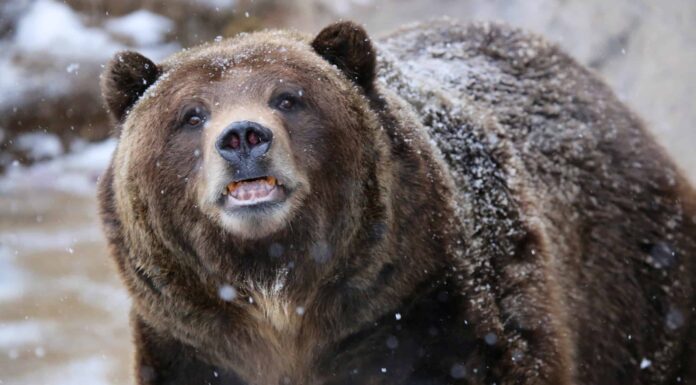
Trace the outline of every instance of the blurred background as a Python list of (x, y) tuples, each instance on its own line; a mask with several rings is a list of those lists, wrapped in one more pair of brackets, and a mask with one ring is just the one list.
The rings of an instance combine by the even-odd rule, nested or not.
[(157, 61), (176, 51), (223, 36), (266, 28), (294, 28), (314, 34), (334, 19), (352, 19), (364, 24), (374, 37), (407, 23), (445, 15), (460, 20), (498, 20), (533, 30), (560, 44), (581, 62), (599, 72), (621, 98), (644, 118), (653, 132), (691, 179), (696, 182), (696, 23), (696, 2), (689, 0), (415, 0), (303, 0), (297, 1), (235, 0), (0, 0), (0, 384), (52, 384), (131, 384), (131, 350), (128, 323), (129, 302), (108, 257), (96, 214), (95, 184), (115, 145), (99, 94), (98, 75), (115, 50), (134, 49)]

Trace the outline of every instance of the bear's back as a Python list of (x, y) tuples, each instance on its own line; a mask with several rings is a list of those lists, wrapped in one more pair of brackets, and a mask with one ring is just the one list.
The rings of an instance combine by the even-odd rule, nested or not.
[[(638, 118), (623, 105), (603, 82), (556, 47), (537, 36), (498, 24), (461, 25), (444, 20), (401, 30), (378, 42), (381, 84), (408, 102), (415, 110), (446, 163), (458, 192), (457, 201), (466, 239), (477, 239), (462, 252), (465, 258), (501, 266), (503, 257), (515, 254), (518, 240), (527, 236), (529, 223), (540, 222), (549, 243), (547, 262), (558, 276), (560, 302), (565, 305), (569, 325), (573, 332), (583, 379), (601, 383), (588, 369), (606, 367), (635, 367), (634, 376), (656, 382), (671, 374), (658, 369), (680, 354), (679, 339), (689, 338), (687, 324), (691, 310), (696, 230), (693, 191), (677, 169), (647, 132)], [(639, 355), (654, 363), (654, 372), (639, 374)]]

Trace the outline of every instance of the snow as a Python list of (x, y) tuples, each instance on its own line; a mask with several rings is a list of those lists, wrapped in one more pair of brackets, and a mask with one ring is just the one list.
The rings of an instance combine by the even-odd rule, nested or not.
[[(134, 49), (157, 61), (180, 49), (178, 43), (164, 43), (166, 35), (175, 26), (169, 18), (147, 11), (137, 11), (125, 16), (106, 20), (103, 27), (86, 25), (82, 16), (63, 3), (53, 0), (37, 0), (27, 7), (25, 12), (19, 16), (14, 36), (0, 41), (0, 84), (0, 109), (6, 109), (40, 97), (52, 98), (67, 94), (77, 87), (86, 87), (81, 83), (75, 81), (78, 74), (84, 73), (83, 82), (93, 84), (93, 77), (101, 70), (99, 66), (107, 61), (119, 50)], [(129, 39), (133, 44), (124, 44), (119, 38)], [(66, 72), (73, 76), (65, 76)]]
[(65, 291), (70, 293), (78, 298), (80, 302), (98, 308), (102, 308), (111, 313), (115, 317), (121, 317), (129, 311), (131, 303), (130, 299), (124, 290), (114, 290), (114, 286), (110, 283), (103, 283), (87, 277), (83, 275), (67, 275), (55, 281), (55, 285)]
[(116, 143), (113, 138), (99, 143), (86, 145), (81, 149), (73, 153), (47, 161), (37, 163), (30, 166), (19, 166), (10, 168), (4, 176), (0, 177), (0, 193), (33, 188), (50, 190), (80, 195), (93, 195), (96, 190), (96, 183), (99, 176), (108, 164)]
[[(37, 252), (54, 250), (58, 249), (72, 254), (74, 251), (73, 247), (76, 243), (87, 242), (101, 239), (101, 230), (95, 226), (87, 227), (74, 227), (70, 229), (47, 232), (35, 230), (22, 230), (10, 232), (5, 232), (0, 234), (0, 243), (10, 246), (21, 247), (23, 251)], [(3, 273), (0, 273), (1, 278)]]
[(322, 0), (322, 4), (330, 9), (335, 13), (339, 15), (346, 15), (355, 7), (365, 7), (369, 5), (374, 1), (371, 0)]
[[(113, 280), (104, 281), (96, 277), (90, 278), (83, 271), (84, 267), (77, 263), (73, 273), (53, 277), (41, 275), (41, 270), (25, 270), (26, 257), (39, 251), (52, 251), (51, 244), (84, 240), (87, 245), (102, 237), (97, 226), (55, 232), (49, 228), (29, 232), (25, 230), (19, 234), (11, 230), (0, 232), (0, 309), (17, 307), (25, 317), (15, 317), (10, 313), (0, 323), (0, 362), (9, 366), (11, 360), (37, 366), (37, 370), (30, 370), (20, 377), (13, 376), (12, 371), (0, 374), (0, 380), (21, 384), (107, 384), (116, 383), (109, 379), (115, 360), (99, 354), (84, 356), (83, 350), (93, 344), (99, 344), (108, 352), (103, 342), (113, 339), (114, 325), (93, 324), (90, 320), (71, 319), (66, 321), (63, 317), (66, 311), (70, 314), (77, 310), (62, 303), (65, 298), (74, 298), (93, 309), (107, 313), (106, 318), (118, 320), (118, 325), (125, 324), (130, 305), (130, 300), (123, 289), (115, 286)], [(57, 307), (48, 314), (38, 309), (39, 304)], [(65, 356), (66, 351), (79, 358), (68, 361)], [(24, 304), (32, 298), (40, 302)], [(50, 264), (46, 261), (40, 265), (45, 267)], [(52, 258), (56, 254), (46, 254)]]
[[(24, 272), (15, 266), (16, 258), (4, 242), (0, 242), (0, 302), (9, 301), (21, 297), (25, 289), (25, 276)], [(2, 337), (0, 334), (0, 346), (3, 346), (2, 341)], [(0, 332), (3, 330), (1, 327)]]
[(166, 34), (172, 31), (174, 24), (171, 20), (165, 17), (146, 10), (138, 10), (127, 15), (109, 20), (105, 24), (106, 30), (115, 35), (119, 35), (129, 38), (139, 46), (149, 46), (161, 43), (163, 41)]
[(497, 336), (496, 334), (491, 332), (492, 333), (487, 333), (484, 337), (486, 344), (491, 345), (495, 345), (497, 342)]
[(201, 5), (204, 6), (211, 8), (231, 8), (235, 6), (236, 4), (236, 0), (192, 0), (192, 1)]
[(640, 369), (643, 370), (648, 368), (652, 365), (652, 361), (646, 358), (643, 358), (640, 363)]
[(13, 57), (13, 51), (18, 51), (17, 47), (12, 43), (4, 42), (0, 41), (0, 51), (8, 53), (4, 55), (0, 55), (0, 88), (0, 109), (4, 108), (8, 108), (21, 103), (26, 99), (39, 95), (47, 97), (51, 97), (67, 93), (71, 85), (71, 80), (62, 70), (60, 73), (36, 71), (30, 68), (16, 63)]
[(220, 287), (218, 291), (218, 296), (223, 300), (227, 302), (231, 302), (232, 301), (236, 298), (237, 294), (235, 289), (231, 285), (225, 284)]
[(80, 65), (79, 63), (71, 63), (66, 66), (66, 72), (71, 74), (75, 74), (79, 71)]
[[(47, 372), (42, 372), (30, 375), (19, 381), (20, 383), (35, 384), (70, 385), (107, 385), (112, 383), (108, 377), (109, 372), (111, 369), (111, 364), (102, 358), (98, 357), (89, 357), (75, 360), (64, 366), (56, 368)], [(45, 373), (51, 373), (49, 378), (45, 378)]]
[(98, 28), (85, 26), (78, 14), (73, 11), (68, 5), (51, 0), (38, 0), (32, 4), (29, 10), (18, 22), (15, 38), (15, 42), (21, 51), (46, 55), (76, 58), (93, 61), (96, 57), (106, 59), (115, 51), (123, 47), (117, 43), (107, 34)]
[(39, 160), (47, 158), (53, 158), (63, 153), (63, 147), (58, 137), (54, 134), (40, 133), (28, 133), (18, 136), (15, 141), (17, 148), (28, 153), (29, 157), (34, 160)]
[(45, 348), (41, 347), (43, 346), (39, 346), (35, 348), (34, 351), (35, 356), (39, 358), (43, 358), (45, 356), (46, 352)]

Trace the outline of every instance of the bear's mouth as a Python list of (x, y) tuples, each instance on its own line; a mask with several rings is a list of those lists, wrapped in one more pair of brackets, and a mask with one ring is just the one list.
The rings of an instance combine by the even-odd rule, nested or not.
[(256, 204), (278, 202), (284, 200), (286, 194), (283, 185), (274, 176), (266, 176), (262, 177), (233, 181), (228, 184), (223, 194), (227, 195), (226, 206), (230, 207), (258, 205)]

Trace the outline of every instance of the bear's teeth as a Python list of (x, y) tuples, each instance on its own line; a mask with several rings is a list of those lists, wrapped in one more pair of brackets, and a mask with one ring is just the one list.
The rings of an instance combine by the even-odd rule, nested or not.
[(241, 188), (248, 188), (256, 190), (264, 190), (267, 192), (275, 186), (280, 184), (276, 178), (272, 176), (269, 176), (262, 179), (247, 181), (232, 182), (227, 185), (227, 192), (231, 193)]
[(262, 180), (256, 180), (258, 181), (244, 182), (240, 183), (232, 189), (229, 190), (229, 195), (233, 198), (240, 201), (244, 201), (257, 200), (265, 197), (270, 194), (274, 187)]

